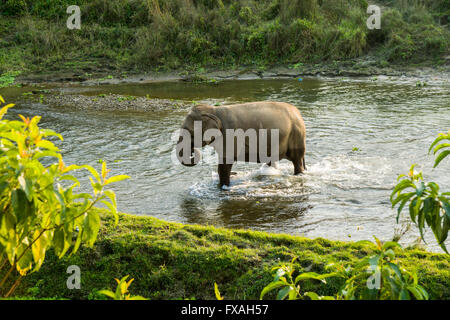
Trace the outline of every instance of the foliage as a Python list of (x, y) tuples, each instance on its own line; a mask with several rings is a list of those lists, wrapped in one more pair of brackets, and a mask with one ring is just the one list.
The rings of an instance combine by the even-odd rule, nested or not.
[(128, 293), (128, 289), (131, 284), (134, 280), (135, 279), (130, 279), (128, 282), (126, 281), (129, 276), (130, 275), (127, 275), (120, 279), (114, 278), (117, 283), (117, 287), (115, 291), (116, 292), (113, 292), (109, 290), (103, 290), (99, 291), (99, 293), (115, 300), (146, 300), (146, 299), (140, 296), (132, 296), (126, 293)]
[[(0, 3), (0, 11), (4, 15), (0, 21), (0, 33), (5, 34), (0, 49), (0, 69), (13, 70), (19, 64), (34, 71), (69, 68), (84, 72), (98, 69), (99, 61), (113, 68), (139, 70), (156, 68), (176, 69), (187, 65), (220, 66), (253, 64), (259, 65), (340, 60), (358, 57), (368, 52), (376, 52), (382, 61), (396, 62), (411, 61), (422, 62), (448, 55), (449, 31), (441, 22), (445, 17), (445, 3), (441, 6), (413, 4), (401, 7), (393, 1), (383, 13), (381, 30), (368, 30), (366, 26), (368, 2), (364, 0), (276, 0), (196, 1), (174, 0), (166, 1), (150, 0), (146, 1), (126, 0), (59, 0), (50, 2), (46, 0), (10, 0)], [(66, 7), (78, 4), (82, 12), (82, 30), (68, 30), (64, 22), (67, 18)]]
[(341, 276), (348, 278), (340, 292), (338, 297), (342, 299), (349, 300), (409, 300), (413, 297), (418, 300), (428, 300), (429, 296), (425, 289), (418, 283), (418, 277), (416, 273), (405, 269), (399, 266), (396, 262), (395, 253), (393, 249), (401, 246), (396, 242), (387, 242), (382, 244), (380, 240), (375, 238), (376, 242), (377, 254), (363, 258), (352, 268), (345, 268), (341, 266), (337, 266)]
[(334, 300), (334, 298), (330, 296), (318, 296), (316, 293), (312, 292), (301, 293), (299, 282), (303, 280), (307, 280), (311, 279), (318, 280), (326, 284), (326, 278), (338, 275), (337, 273), (332, 273), (320, 275), (314, 272), (301, 273), (294, 278), (295, 267), (294, 264), (296, 257), (288, 264), (284, 264), (275, 267), (271, 270), (276, 272), (273, 281), (262, 290), (260, 297), (261, 300), (268, 292), (277, 289), (279, 289), (276, 299), (281, 300), (288, 298), (288, 300), (297, 300), (304, 296), (308, 296), (313, 300)]
[[(418, 300), (427, 300), (429, 297), (427, 292), (418, 282), (417, 273), (408, 271), (396, 264), (395, 258), (394, 247), (401, 247), (397, 242), (387, 242), (383, 244), (376, 238), (376, 244), (377, 254), (365, 257), (352, 266), (345, 267), (342, 263), (330, 263), (326, 269), (334, 271), (323, 274), (318, 274), (314, 272), (299, 273), (294, 279), (293, 275), (295, 271), (293, 260), (290, 264), (272, 268), (276, 271), (274, 279), (270, 284), (265, 287), (261, 293), (261, 299), (269, 292), (276, 289), (279, 289), (276, 299), (281, 300), (288, 298), (290, 300), (302, 299), (308, 297), (313, 300), (388, 300), (409, 300), (413, 297)], [(325, 278), (338, 277), (346, 279), (344, 284), (334, 296), (320, 296), (314, 292), (301, 293), (298, 283), (302, 280), (319, 280), (326, 284)]]
[(430, 153), (432, 149), (435, 156), (438, 151), (442, 151), (437, 157), (435, 160), (434, 168), (438, 166), (440, 162), (450, 155), (450, 150), (441, 150), (444, 149), (450, 149), (450, 143), (440, 142), (446, 140), (450, 141), (450, 129), (447, 134), (441, 132), (431, 145), (429, 149)]
[[(0, 271), (7, 268), (0, 281), (1, 290), (14, 268), (21, 274), (6, 295), (10, 295), (15, 289), (21, 277), (31, 272), (38, 271), (44, 262), (48, 250), (52, 248), (60, 259), (72, 248), (70, 255), (76, 253), (82, 243), (92, 248), (100, 228), (100, 215), (91, 209), (97, 204), (102, 202), (114, 216), (116, 224), (118, 219), (115, 194), (106, 188), (111, 184), (129, 177), (124, 175), (108, 177), (109, 171), (106, 166), (106, 162), (102, 163), (101, 175), (89, 165), (74, 165), (66, 166), (59, 150), (49, 138), (54, 137), (64, 140), (61, 135), (49, 129), (43, 129), (38, 126), (41, 117), (26, 118), (20, 115), (22, 121), (2, 119), (13, 104), (7, 104), (0, 111)], [(77, 194), (74, 189), (81, 184), (72, 174), (74, 170), (86, 169), (91, 175), (92, 194), (82, 192)], [(0, 102), (4, 103), (4, 99), (0, 97)]]
[[(445, 243), (450, 227), (450, 192), (441, 192), (438, 184), (434, 182), (425, 183), (423, 177), (422, 172), (416, 173), (414, 171), (415, 165), (412, 165), (409, 172), (408, 176), (402, 174), (398, 178), (398, 182), (391, 194), (391, 198), (392, 207), (399, 205), (398, 209), (397, 222), (404, 207), (409, 203), (409, 212), (411, 220), (418, 226), (421, 236), (424, 241), (424, 232), (425, 224), (432, 230), (438, 243), (444, 251), (448, 253)], [(440, 134), (437, 139), (433, 142), (429, 150), (433, 149), (434, 154), (441, 150), (450, 146), (448, 143), (437, 144), (442, 141), (449, 138), (449, 134)], [(446, 150), (439, 154), (435, 161), (434, 168), (450, 153), (450, 151)]]
[(7, 72), (1, 75), (0, 76), (0, 88), (9, 86), (13, 84), (15, 80), (15, 77), (19, 75), (22, 72), (18, 71), (9, 71), (11, 72)]
[[(36, 299), (55, 297), (70, 299), (102, 298), (96, 294), (99, 290), (112, 288), (111, 274), (131, 274), (135, 280), (132, 285), (133, 293), (153, 300), (188, 299), (192, 298), (206, 300), (216, 299), (213, 287), (215, 281), (219, 286), (221, 295), (227, 299), (238, 300), (258, 300), (262, 290), (273, 278), (271, 271), (275, 261), (288, 262), (296, 256), (295, 269), (302, 272), (328, 273), (326, 266), (333, 262), (342, 262), (347, 267), (356, 265), (362, 257), (375, 254), (374, 244), (311, 239), (295, 236), (247, 230), (218, 228), (211, 226), (183, 224), (163, 221), (150, 216), (139, 216), (119, 213), (120, 223), (114, 228), (114, 218), (101, 209), (93, 208), (100, 213), (102, 225), (94, 248), (81, 247), (77, 254), (59, 259), (51, 250), (41, 270), (24, 278), (14, 297), (30, 296), (29, 288), (40, 287), (32, 292)], [(415, 269), (421, 284), (429, 294), (431, 299), (450, 299), (450, 262), (447, 255), (425, 251), (419, 248), (407, 248), (397, 253), (397, 263), (407, 270)], [(343, 278), (331, 277), (326, 279), (327, 285), (315, 280), (301, 282), (303, 292), (314, 292), (321, 296), (331, 296), (336, 294), (345, 282)], [(68, 265), (78, 265), (82, 271), (81, 290), (69, 290), (66, 286), (67, 275), (66, 270)], [(45, 280), (37, 285), (40, 279)]]

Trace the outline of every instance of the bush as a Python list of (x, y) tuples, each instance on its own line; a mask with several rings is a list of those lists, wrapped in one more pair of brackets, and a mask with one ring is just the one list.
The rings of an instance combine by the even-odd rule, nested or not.
[[(374, 255), (364, 257), (353, 266), (346, 266), (341, 263), (331, 263), (326, 267), (333, 272), (323, 274), (319, 274), (314, 272), (296, 273), (294, 263), (295, 259), (289, 264), (283, 264), (272, 269), (275, 273), (273, 281), (262, 290), (260, 298), (262, 299), (267, 293), (274, 290), (278, 290), (276, 300), (295, 300), (308, 298), (312, 300), (409, 300), (413, 297), (418, 300), (428, 300), (429, 296), (425, 290), (418, 282), (418, 278), (415, 272), (405, 270), (399, 266), (395, 256), (394, 248), (401, 246), (396, 242), (387, 242), (383, 244), (375, 237), (377, 253)], [(314, 292), (301, 292), (300, 282), (312, 280), (320, 281), (326, 285), (326, 278), (332, 278), (334, 277), (343, 278), (345, 281), (341, 288), (332, 296), (320, 296)], [(364, 243), (369, 241), (361, 241), (358, 243)]]
[[(408, 175), (400, 175), (398, 178), (398, 183), (395, 187), (391, 195), (391, 199), (392, 207), (399, 205), (398, 209), (397, 222), (404, 207), (409, 203), (409, 212), (411, 220), (418, 226), (422, 238), (424, 241), (424, 230), (425, 224), (432, 230), (438, 243), (445, 252), (448, 253), (445, 243), (450, 227), (450, 192), (441, 192), (439, 185), (434, 182), (425, 183), (421, 172), (415, 174), (414, 169), (415, 165), (412, 165)], [(448, 134), (441, 133), (430, 146), (429, 152), (433, 151), (434, 154), (439, 153), (435, 161), (434, 168), (450, 154), (450, 150), (445, 150), (450, 148), (450, 143), (442, 142), (450, 139), (450, 130)]]
[[(12, 105), (8, 103), (0, 111), (0, 276), (0, 288), (7, 297), (12, 294), (23, 276), (39, 270), (45, 259), (46, 253), (51, 247), (60, 259), (72, 248), (71, 254), (75, 254), (82, 243), (92, 247), (96, 239), (100, 226), (100, 215), (91, 209), (100, 202), (108, 207), (110, 213), (118, 219), (115, 194), (106, 188), (109, 184), (129, 178), (123, 175), (108, 177), (108, 169), (103, 161), (101, 174), (88, 165), (74, 165), (66, 166), (58, 149), (49, 138), (53, 136), (62, 140), (62, 136), (51, 130), (39, 128), (40, 117), (26, 118), (20, 115), (22, 121), (2, 119)], [(92, 194), (74, 192), (81, 183), (70, 173), (81, 168), (91, 173)], [(15, 268), (19, 274), (14, 282), (7, 282)], [(8, 291), (3, 290), (7, 283), (12, 283)], [(0, 96), (0, 104), (5, 102)]]
[[(436, 4), (426, 1), (424, 6), (414, 2), (403, 5), (390, 1), (385, 2), (391, 7), (382, 12), (382, 30), (368, 30), (366, 24), (368, 3), (364, 0), (259, 0), (237, 1), (134, 0), (52, 1), (9, 0), (0, 3), (0, 11), (6, 17), (16, 17), (10, 27), (3, 27), (7, 35), (2, 42), (7, 47), (20, 47), (24, 49), (23, 58), (29, 68), (55, 65), (55, 61), (109, 59), (112, 66), (130, 68), (174, 67), (186, 64), (218, 65), (229, 64), (260, 64), (310, 62), (355, 58), (374, 48), (378, 49), (382, 60), (393, 61), (422, 61), (448, 53), (449, 30), (440, 24), (449, 5), (443, 0)], [(68, 31), (65, 25), (66, 9), (69, 4), (80, 5), (82, 16), (82, 29)], [(14, 59), (10, 59), (11, 64), (18, 62)], [(93, 61), (92, 66), (99, 66)]]

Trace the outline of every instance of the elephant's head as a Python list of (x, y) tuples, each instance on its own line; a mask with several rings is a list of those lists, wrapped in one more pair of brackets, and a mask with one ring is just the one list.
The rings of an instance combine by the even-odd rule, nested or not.
[(214, 140), (214, 135), (208, 138), (209, 134), (204, 135), (207, 130), (216, 129), (219, 133), (222, 129), (222, 123), (219, 117), (214, 113), (214, 107), (207, 105), (199, 105), (192, 108), (192, 110), (188, 113), (180, 131), (180, 136), (177, 145), (177, 156), (179, 161), (185, 166), (191, 167), (197, 165), (201, 158), (200, 148), (212, 143)]

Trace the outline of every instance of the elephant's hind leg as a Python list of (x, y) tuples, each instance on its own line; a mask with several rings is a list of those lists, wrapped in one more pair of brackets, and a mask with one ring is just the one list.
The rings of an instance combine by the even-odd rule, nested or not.
[(304, 157), (305, 153), (304, 150), (302, 150), (295, 152), (295, 155), (293, 156), (291, 161), (293, 162), (294, 168), (294, 175), (302, 174), (306, 169)]
[(294, 167), (294, 175), (302, 174), (303, 172), (303, 167), (301, 163), (301, 160), (295, 160), (297, 161), (293, 161)]

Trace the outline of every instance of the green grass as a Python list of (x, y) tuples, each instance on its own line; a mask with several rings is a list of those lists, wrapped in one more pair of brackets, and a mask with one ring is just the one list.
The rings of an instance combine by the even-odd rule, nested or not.
[[(319, 238), (314, 240), (293, 236), (243, 230), (234, 230), (212, 227), (165, 222), (152, 217), (137, 216), (121, 214), (118, 227), (112, 227), (112, 219), (103, 215), (101, 232), (93, 249), (83, 248), (76, 255), (58, 260), (50, 253), (40, 271), (25, 277), (16, 292), (16, 297), (96, 299), (101, 297), (95, 292), (102, 289), (116, 287), (114, 279), (128, 274), (135, 279), (130, 289), (132, 295), (140, 295), (153, 299), (214, 299), (214, 281), (218, 284), (222, 295), (227, 299), (259, 299), (260, 290), (272, 280), (270, 269), (279, 262), (289, 262), (294, 256), (298, 257), (297, 267), (299, 271), (312, 265), (312, 271), (323, 272), (325, 265), (332, 261), (342, 261), (352, 264), (362, 257), (373, 252), (375, 248), (371, 245), (331, 241)], [(400, 265), (410, 269), (417, 270), (420, 280), (433, 299), (450, 299), (450, 263), (448, 255), (427, 252), (416, 249), (412, 249), (397, 253)], [(316, 282), (304, 282), (303, 288), (324, 295), (333, 295), (341, 284), (341, 280), (330, 279), (327, 286)], [(67, 276), (66, 270), (69, 265), (78, 265), (81, 270), (81, 290), (67, 290), (66, 285)]]
[[(374, 53), (381, 63), (441, 65), (449, 52), (450, 34), (448, 27), (449, 2), (445, 0), (433, 1), (429, 0), (381, 1), (387, 7), (382, 11), (382, 30), (367, 30), (366, 23), (368, 2), (364, 0), (199, 0), (192, 1), (174, 0), (91, 0), (7, 0), (0, 3), (0, 72), (23, 70), (32, 73), (69, 71), (82, 73), (100, 70), (105, 72), (127, 70), (139, 72), (150, 70), (197, 69), (201, 66), (225, 69), (235, 66), (297, 65), (355, 58)], [(82, 15), (82, 30), (70, 30), (66, 29), (67, 5), (80, 4)]]
[(13, 84), (15, 80), (15, 77), (19, 75), (22, 72), (18, 71), (10, 71), (0, 75), (0, 88), (9, 86)]

